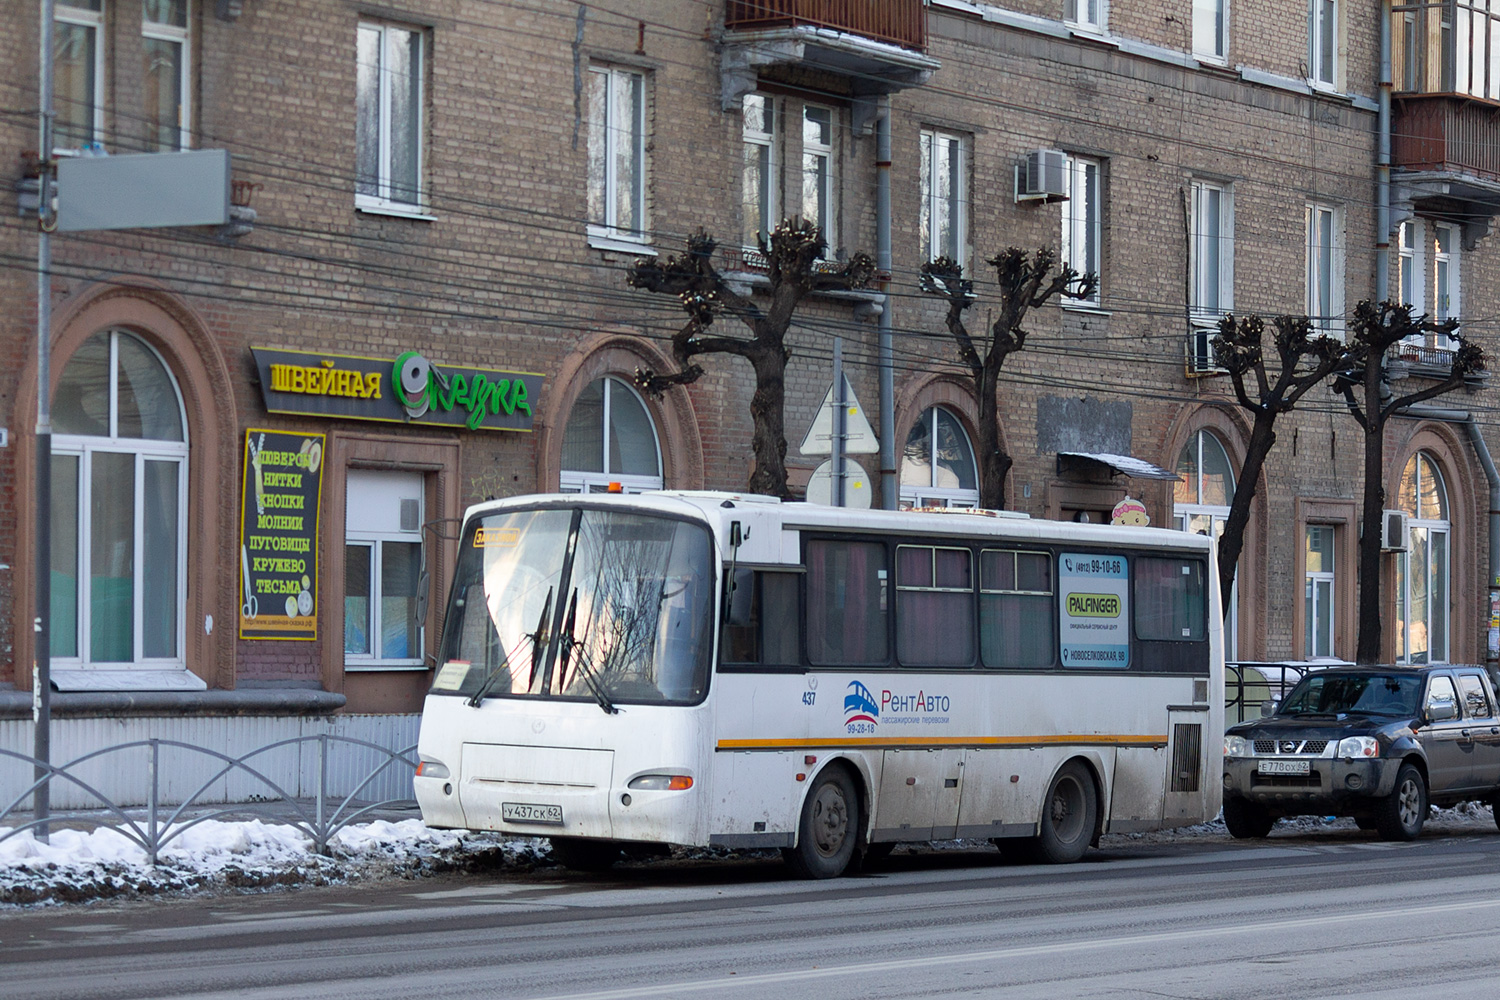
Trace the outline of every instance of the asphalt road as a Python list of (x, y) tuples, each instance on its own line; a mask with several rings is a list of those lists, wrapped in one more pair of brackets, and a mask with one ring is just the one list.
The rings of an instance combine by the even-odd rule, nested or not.
[(1129, 998), (1494, 997), (1500, 976), (1500, 838), (1492, 829), (1389, 845), (1355, 833), (1278, 835), (1263, 843), (1108, 844), (1079, 865), (1056, 868), (1011, 864), (988, 850), (897, 857), (879, 874), (815, 883), (790, 880), (773, 860), (643, 866), (603, 876), (575, 876), (553, 869), (528, 874), (476, 875), (209, 900), (183, 900), (34, 910), (0, 915), (0, 995), (10, 1000), (120, 998), (570, 998), (776, 998)]

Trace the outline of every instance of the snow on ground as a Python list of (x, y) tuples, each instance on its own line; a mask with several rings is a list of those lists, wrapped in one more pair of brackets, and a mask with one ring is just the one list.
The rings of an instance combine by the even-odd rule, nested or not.
[[(546, 839), (511, 838), (489, 833), (460, 833), (427, 828), (418, 818), (395, 822), (380, 820), (343, 827), (332, 839), (328, 856), (316, 854), (311, 838), (292, 825), (260, 821), (204, 820), (184, 826), (161, 850), (158, 865), (150, 866), (145, 849), (112, 826), (54, 829), (47, 843), (39, 842), (29, 831), (0, 826), (0, 897), (0, 909), (162, 895), (217, 894), (390, 879), (409, 879), (456, 871), (521, 872), (553, 865)], [(1432, 811), (1423, 836), (1448, 836), (1497, 831), (1491, 808), (1469, 802), (1452, 809)], [(1131, 844), (1185, 842), (1232, 843), (1221, 821), (1148, 834), (1107, 835), (1100, 846), (1107, 850), (1128, 849)], [(1272, 842), (1326, 834), (1347, 839), (1370, 838), (1349, 819), (1300, 817), (1279, 822), (1271, 835)], [(644, 865), (732, 857), (735, 851), (676, 851), (673, 859), (635, 862)], [(906, 847), (902, 851), (991, 849), (983, 842), (960, 841)]]

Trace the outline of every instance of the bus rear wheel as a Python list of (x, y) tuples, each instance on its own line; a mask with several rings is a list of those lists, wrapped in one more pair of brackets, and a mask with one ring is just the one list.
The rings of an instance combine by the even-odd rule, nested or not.
[(609, 870), (620, 859), (621, 850), (618, 844), (612, 842), (560, 837), (552, 837), (551, 841), (552, 855), (557, 862), (572, 870), (588, 872), (601, 872)]
[(1039, 834), (1027, 843), (1027, 852), (1033, 860), (1046, 863), (1072, 863), (1083, 856), (1092, 840), (1096, 823), (1097, 805), (1094, 781), (1088, 769), (1081, 763), (1074, 761), (1065, 765), (1054, 777), (1044, 800)]
[(820, 879), (837, 877), (845, 872), (853, 857), (858, 837), (858, 796), (852, 780), (843, 768), (835, 766), (827, 769), (817, 776), (805, 800), (800, 821), (797, 845), (782, 852), (792, 870), (802, 877)]

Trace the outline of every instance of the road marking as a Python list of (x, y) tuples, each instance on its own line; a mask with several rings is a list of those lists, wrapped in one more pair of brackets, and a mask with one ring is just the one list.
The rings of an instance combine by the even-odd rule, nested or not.
[(622, 1000), (756, 986), (762, 987), (813, 980), (853, 976), (866, 977), (878, 973), (1048, 955), (1058, 955), (1103, 949), (1136, 946), (1226, 936), (1241, 936), (1263, 931), (1276, 932), (1348, 922), (1373, 923), (1385, 918), (1404, 921), (1426, 915), (1494, 909), (1500, 909), (1500, 900), (1478, 900), (1470, 902), (1393, 907), (1381, 910), (1368, 910), (1202, 928), (971, 952), (771, 973), (730, 976), (672, 984), (658, 982), (649, 986), (551, 996), (539, 1000)]

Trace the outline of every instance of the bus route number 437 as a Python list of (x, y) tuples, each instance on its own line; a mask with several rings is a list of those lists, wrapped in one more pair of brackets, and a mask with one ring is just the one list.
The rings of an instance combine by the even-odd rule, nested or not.
[(560, 826), (564, 824), (562, 806), (558, 804), (542, 804), (503, 802), (501, 803), (503, 821), (511, 822)]

